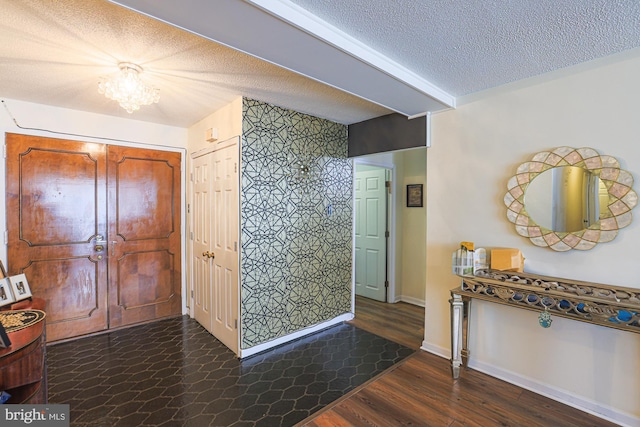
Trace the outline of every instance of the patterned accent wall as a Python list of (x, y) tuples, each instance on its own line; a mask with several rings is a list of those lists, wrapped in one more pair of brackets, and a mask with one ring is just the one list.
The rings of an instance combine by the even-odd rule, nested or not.
[(243, 99), (243, 135), (241, 155), (241, 306), (242, 348), (248, 348), (323, 322), (350, 311), (352, 279), (352, 194), (353, 172), (351, 160), (347, 159), (347, 126), (250, 99)]

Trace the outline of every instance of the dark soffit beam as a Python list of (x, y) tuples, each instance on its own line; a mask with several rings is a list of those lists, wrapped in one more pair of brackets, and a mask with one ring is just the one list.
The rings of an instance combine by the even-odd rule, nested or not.
[(428, 122), (427, 115), (410, 119), (398, 113), (394, 113), (353, 124), (348, 126), (348, 156), (353, 157), (411, 148), (424, 147), (428, 146)]

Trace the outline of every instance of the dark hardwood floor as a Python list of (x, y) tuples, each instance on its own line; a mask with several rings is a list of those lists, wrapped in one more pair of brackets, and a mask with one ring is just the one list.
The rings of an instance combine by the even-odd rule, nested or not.
[[(612, 423), (471, 369), (463, 369), (459, 379), (452, 379), (449, 361), (424, 351), (418, 352), (323, 409), (297, 425), (310, 427), (331, 426), (448, 426), (452, 427), (471, 426), (551, 426), (556, 427), (615, 426)], [(357, 297), (356, 308), (356, 319), (350, 323), (414, 348), (423, 340), (422, 328), (417, 332), (416, 318), (424, 315), (421, 307), (379, 303)]]
[(419, 349), (422, 344), (424, 336), (424, 320), (425, 308), (402, 302), (391, 304), (380, 302), (356, 295), (355, 319), (349, 322), (356, 327), (360, 328), (406, 346), (413, 349)]

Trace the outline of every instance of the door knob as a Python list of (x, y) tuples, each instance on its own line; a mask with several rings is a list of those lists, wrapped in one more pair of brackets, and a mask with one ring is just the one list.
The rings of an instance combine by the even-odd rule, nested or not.
[(103, 236), (98, 234), (95, 238), (95, 246), (94, 248), (95, 252), (101, 252), (105, 249), (105, 245), (107, 242), (105, 241)]
[(202, 253), (203, 257), (211, 258), (215, 258), (215, 254), (212, 252), (206, 251)]

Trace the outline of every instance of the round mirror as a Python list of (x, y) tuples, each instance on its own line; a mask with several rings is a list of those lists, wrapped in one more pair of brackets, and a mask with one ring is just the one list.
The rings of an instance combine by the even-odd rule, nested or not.
[(608, 201), (608, 191), (603, 182), (594, 174), (584, 168), (573, 166), (561, 166), (544, 171), (537, 176), (529, 183), (524, 198), (525, 208), (531, 218), (542, 227), (559, 232), (576, 232), (590, 227), (600, 221), (600, 212), (606, 212)]
[(555, 251), (586, 250), (593, 248), (596, 244), (613, 240), (620, 229), (631, 223), (631, 210), (637, 205), (637, 195), (633, 188), (633, 176), (622, 168), (614, 157), (601, 155), (591, 148), (560, 147), (548, 152), (537, 153), (531, 161), (520, 165), (515, 176), (510, 179), (504, 201), (508, 208), (506, 217), (514, 224), (518, 234), (529, 238), (536, 246), (549, 247)]

